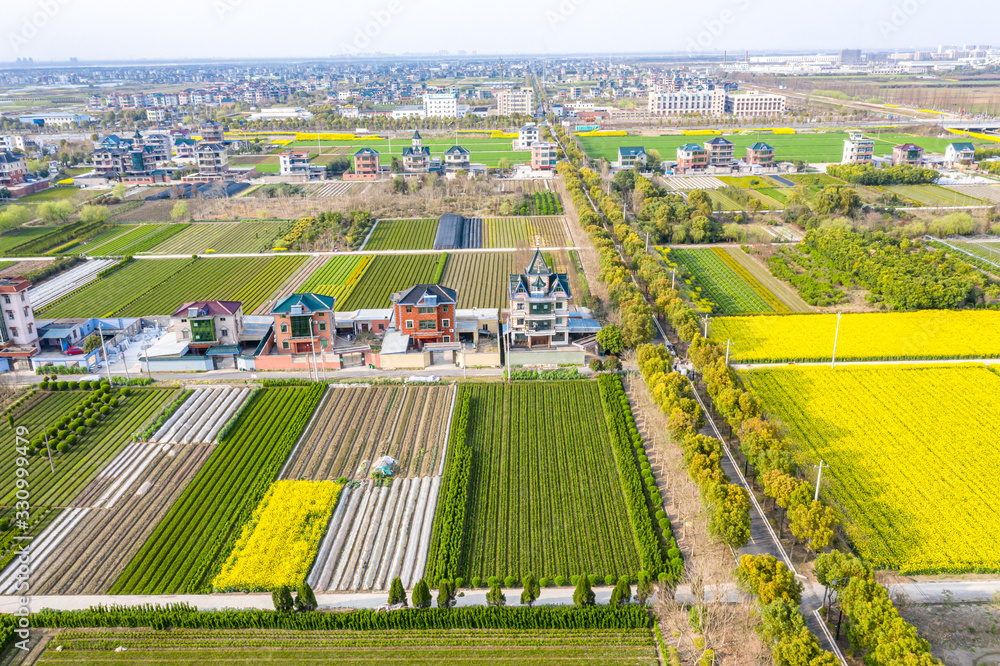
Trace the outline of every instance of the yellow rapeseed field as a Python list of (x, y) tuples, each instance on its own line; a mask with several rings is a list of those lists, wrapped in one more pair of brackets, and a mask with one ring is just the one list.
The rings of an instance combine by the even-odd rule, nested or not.
[[(897, 313), (871, 313), (843, 314), (836, 348), (838, 360), (886, 360), (991, 358), (1000, 357), (1000, 311), (935, 311)], [(836, 327), (836, 314), (807, 315), (721, 317), (710, 320), (709, 335), (712, 340), (725, 344), (728, 339), (732, 339), (731, 358), (738, 363), (829, 361), (833, 350)]]
[(1000, 571), (1000, 374), (981, 365), (904, 364), (842, 367), (788, 367), (753, 369), (740, 374), (762, 400), (770, 416), (784, 425), (804, 464), (815, 464), (821, 459), (831, 466), (823, 472), (823, 496), (843, 512), (843, 522), (860, 555), (876, 567), (897, 569), (904, 573)]
[(341, 488), (338, 484), (331, 481), (301, 481), (283, 480), (274, 483), (254, 511), (252, 518), (244, 527), (231, 553), (213, 583), (214, 589), (222, 591), (257, 591), (270, 590), (282, 585), (296, 586), (303, 582), (315, 557)]

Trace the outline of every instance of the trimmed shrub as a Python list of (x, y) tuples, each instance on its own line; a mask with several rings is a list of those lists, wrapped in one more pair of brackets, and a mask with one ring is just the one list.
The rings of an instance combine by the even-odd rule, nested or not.
[(75, 429), (75, 431), (76, 435), (81, 436), (82, 436), (86, 433), (87, 429), (84, 425), (81, 425)]
[(611, 586), (616, 584), (617, 580), (615, 576), (611, 574), (605, 575), (604, 581), (605, 585)]
[(95, 418), (88, 418), (84, 421), (84, 425), (88, 428), (91, 428), (95, 426), (97, 422)]
[(566, 586), (567, 582), (566, 577), (560, 575), (555, 577), (554, 584), (559, 587)]
[(69, 451), (70, 447), (70, 445), (64, 442), (61, 442), (56, 448), (59, 454), (60, 453), (65, 453)]
[(504, 582), (504, 588), (511, 588), (515, 587), (518, 583), (518, 578), (513, 575), (505, 577)]

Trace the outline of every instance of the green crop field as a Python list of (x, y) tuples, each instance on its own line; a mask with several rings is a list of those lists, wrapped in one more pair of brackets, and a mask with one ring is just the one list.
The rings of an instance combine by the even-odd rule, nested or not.
[(72, 255), (83, 254), (88, 254), (101, 245), (115, 238), (117, 238), (135, 229), (137, 225), (123, 224), (114, 227), (69, 250), (66, 254)]
[[(230, 258), (226, 257), (192, 260), (180, 270), (134, 301), (121, 307), (116, 314), (120, 316), (147, 316), (172, 314), (182, 303), (195, 300), (232, 300), (242, 302), (244, 312), (251, 312), (271, 295), (308, 258), (304, 256), (273, 256), (256, 258)], [(141, 265), (153, 262), (170, 260), (145, 260), (134, 263)]]
[(385, 250), (427, 250), (432, 249), (438, 225), (438, 219), (426, 219), (400, 220), (379, 220), (363, 249), (372, 251)]
[[(655, 639), (650, 629), (439, 629), (405, 630), (381, 629), (368, 631), (334, 630), (293, 631), (289, 630), (174, 629), (167, 631), (128, 629), (63, 629), (53, 638), (37, 664), (87, 663), (92, 664), (164, 664), (200, 666), (206, 663), (252, 664), (261, 662), (264, 653), (267, 663), (301, 664), (314, 662), (360, 665), (381, 663), (405, 666), (420, 664), (470, 664), (489, 663), (509, 666), (548, 664), (627, 666), (654, 666), (659, 663)], [(110, 652), (108, 645), (124, 647), (121, 653)]]
[(568, 243), (565, 222), (561, 216), (536, 216), (532, 217), (516, 217), (488, 218), (483, 221), (483, 243), (485, 248), (503, 248), (534, 247), (538, 241), (545, 247), (565, 247)]
[[(762, 141), (774, 147), (776, 161), (803, 160), (809, 162), (839, 162), (842, 156), (843, 142), (849, 136), (845, 133), (832, 132), (819, 134), (775, 135), (765, 133), (731, 134), (722, 136), (734, 143), (736, 158), (744, 157), (747, 147), (758, 141)], [(643, 145), (647, 150), (654, 149), (660, 153), (661, 159), (668, 161), (676, 159), (676, 147), (689, 143), (701, 144), (714, 137), (706, 135), (676, 135), (652, 137), (641, 137), (633, 135), (610, 137), (577, 137), (590, 157), (597, 160), (603, 157), (611, 161), (617, 160), (617, 149), (621, 146)], [(893, 146), (909, 142), (922, 146), (929, 152), (942, 153), (952, 140), (896, 134), (883, 134), (876, 136), (875, 155), (890, 155)]]
[(122, 256), (133, 255), (147, 251), (164, 240), (184, 230), (189, 225), (185, 224), (145, 224), (135, 227), (125, 234), (101, 245), (88, 249), (87, 254), (98, 256)]
[(726, 260), (725, 250), (721, 248), (696, 248), (692, 249), (660, 248), (661, 255), (670, 267), (682, 266), (690, 272), (692, 279), (686, 281), (692, 298), (701, 301), (715, 312), (726, 314), (755, 313), (772, 313), (777, 311), (758, 290), (762, 290), (770, 294), (757, 280), (744, 271), (734, 262)]
[(5, 233), (0, 237), (0, 255), (5, 256), (13, 248), (23, 243), (27, 242), (52, 231), (55, 227), (21, 227)]
[(207, 252), (230, 253), (257, 253), (271, 250), (275, 245), (275, 239), (284, 234), (291, 222), (279, 221), (275, 222), (213, 222), (195, 223), (188, 225), (179, 233), (149, 249), (149, 254), (165, 255), (178, 254), (199, 254)]
[(493, 252), (489, 253), (455, 253), (449, 255), (441, 281), (442, 286), (458, 290), (458, 308), (503, 308), (508, 306), (509, 300), (508, 295), (509, 275), (523, 270), (525, 266), (518, 266), (517, 252)]
[(336, 311), (349, 311), (366, 308), (385, 308), (390, 306), (390, 294), (420, 283), (434, 284), (439, 282), (447, 257), (445, 253), (433, 254), (391, 255), (377, 255), (363, 273), (348, 295), (336, 303)]
[(885, 189), (923, 205), (934, 207), (984, 205), (988, 203), (974, 197), (952, 190), (932, 184), (910, 185), (889, 186)]
[[(351, 154), (363, 147), (369, 147), (379, 151), (381, 163), (388, 164), (393, 156), (401, 159), (403, 150), (410, 145), (410, 137), (392, 138), (391, 145), (386, 139), (333, 141), (324, 139), (319, 147), (316, 140), (301, 140), (290, 143), (286, 147), (321, 154)], [(458, 144), (470, 150), (470, 161), (495, 167), (504, 157), (512, 163), (530, 161), (530, 151), (512, 151), (512, 139), (471, 138), (459, 137)], [(432, 156), (442, 156), (445, 151), (456, 144), (454, 136), (446, 138), (423, 138), (422, 142), (424, 146), (429, 148)], [(256, 165), (259, 171), (262, 165)]]
[(337, 298), (339, 303), (341, 299), (345, 299), (373, 260), (375, 255), (332, 256), (327, 262), (310, 276), (300, 288), (301, 292), (312, 292)]
[(164, 259), (160, 260), (137, 260), (114, 272), (108, 277), (91, 282), (40, 310), (38, 314), (50, 318), (91, 317), (112, 316), (122, 308), (150, 291), (192, 262), (192, 259)]
[[(492, 577), (519, 579), (526, 571), (560, 584), (579, 574), (597, 575), (599, 580), (627, 575), (634, 578), (641, 569), (654, 572), (663, 565), (663, 557), (642, 486), (627, 430), (632, 415), (619, 405), (624, 396), (618, 378), (609, 376), (606, 383), (583, 381), (464, 385), (452, 426), (455, 436), (450, 444), (444, 482), (434, 524), (429, 562), (440, 564), (427, 574), (434, 580), (454, 570), (467, 581)], [(455, 485), (454, 475), (467, 481), (467, 495)], [(464, 534), (456, 540), (451, 524), (464, 525)], [(677, 576), (682, 565), (678, 559), (673, 574)]]
[(111, 594), (205, 593), (239, 534), (242, 527), (277, 475), (322, 395), (325, 385), (315, 384), (308, 387), (263, 388), (241, 414), (237, 426), (223, 437), (198, 473), (112, 587)]

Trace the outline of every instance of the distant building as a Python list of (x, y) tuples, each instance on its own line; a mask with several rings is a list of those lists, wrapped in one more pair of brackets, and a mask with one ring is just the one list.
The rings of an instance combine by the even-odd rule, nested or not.
[(947, 146), (945, 152), (945, 160), (948, 165), (952, 167), (971, 165), (975, 160), (975, 146), (971, 143), (964, 142), (962, 143), (952, 143)]
[(180, 306), (171, 316), (169, 330), (175, 333), (175, 339), (179, 342), (187, 342), (192, 350), (206, 350), (210, 347), (222, 345), (238, 345), (243, 331), (243, 318), (242, 303), (238, 301), (226, 301), (212, 300), (188, 302)]
[(380, 168), (379, 159), (380, 152), (367, 146), (358, 150), (353, 154), (354, 162), (354, 171), (355, 175), (364, 176), (377, 176)]
[(892, 152), (892, 166), (904, 164), (912, 166), (920, 166), (923, 161), (924, 149), (916, 144), (910, 143), (906, 143), (898, 146), (894, 146)]
[(423, 105), (424, 117), (430, 117), (453, 118), (458, 117), (458, 110), (457, 95), (454, 93), (430, 93), (423, 96)]
[(26, 158), (22, 155), (18, 155), (13, 153), (8, 150), (2, 150), (0, 153), (0, 186), (8, 187), (23, 184), (28, 172)]
[(147, 121), (161, 123), (166, 121), (169, 115), (167, 110), (163, 108), (152, 108), (146, 110)]
[(769, 166), (773, 166), (774, 162), (774, 148), (768, 144), (763, 142), (757, 142), (746, 148), (746, 163), (752, 165)]
[(725, 94), (725, 114), (740, 117), (759, 117), (780, 115), (785, 112), (786, 100), (785, 96), (752, 90), (747, 92), (729, 93)]
[(287, 175), (299, 175), (308, 173), (310, 162), (310, 152), (302, 150), (285, 150), (279, 154), (279, 174), (284, 176)]
[(229, 168), (227, 150), (224, 145), (216, 143), (201, 143), (196, 150), (196, 156), (199, 172), (199, 177), (212, 180), (221, 180), (229, 177)]
[(531, 145), (531, 166), (532, 170), (554, 170), (557, 164), (558, 146), (554, 143), (538, 142)]
[(856, 63), (860, 61), (861, 57), (861, 51), (858, 49), (841, 49), (839, 56), (839, 63), (843, 65)]
[(199, 124), (198, 129), (202, 141), (212, 143), (222, 143), (224, 140), (224, 129), (221, 123), (214, 121), (207, 121)]
[(517, 90), (509, 89), (494, 90), (493, 93), (497, 101), (497, 114), (503, 116), (510, 116), (516, 114), (528, 116), (534, 115), (534, 91), (530, 88), (524, 88)]
[(708, 164), (708, 150), (701, 145), (690, 143), (677, 147), (676, 152), (677, 169), (690, 170), (704, 169)]
[(6, 135), (4, 136), (0, 136), (0, 150), (16, 151), (15, 150), (23, 152), (26, 150), (24, 137), (21, 135)]
[(647, 162), (647, 155), (644, 147), (640, 146), (636, 147), (630, 147), (622, 146), (618, 148), (618, 157), (614, 166), (621, 169), (644, 168)]
[(392, 110), (390, 114), (393, 119), (420, 118), (425, 118), (425, 110), (423, 106), (417, 105), (403, 105)]
[(868, 164), (872, 162), (874, 155), (874, 140), (869, 138), (865, 138), (861, 132), (851, 132), (848, 139), (844, 139), (844, 145), (841, 164)]
[(403, 150), (402, 156), (403, 162), (403, 168), (405, 172), (418, 173), (423, 173), (427, 172), (430, 165), (430, 152), (429, 148), (422, 145), (422, 139), (418, 131), (415, 131), (411, 141), (411, 145)]
[(532, 125), (527, 125), (518, 129), (518, 138), (512, 141), (512, 149), (515, 151), (525, 151), (530, 149), (532, 145), (541, 139), (540, 131), (539, 127)]
[(447, 169), (455, 170), (462, 169), (468, 169), (470, 165), (470, 151), (462, 146), (456, 145), (447, 149), (444, 153), (444, 164)]
[(724, 91), (719, 89), (702, 90), (684, 89), (686, 90), (662, 91), (653, 90), (649, 92), (648, 109), (651, 115), (706, 115), (721, 116), (725, 112), (726, 98)]
[(530, 348), (564, 345), (569, 344), (569, 309), (571, 297), (567, 275), (554, 273), (549, 267), (540, 250), (536, 249), (531, 261), (522, 274), (510, 274), (508, 287), (509, 309), (509, 327), (513, 336), (512, 345)]
[(728, 140), (722, 137), (716, 137), (705, 142), (705, 147), (708, 157), (708, 164), (711, 166), (730, 166), (734, 161), (734, 144)]
[(391, 295), (393, 311), (391, 325), (400, 334), (409, 336), (410, 342), (409, 346), (422, 350), (424, 345), (430, 343), (445, 343), (457, 341), (455, 311), (457, 303), (457, 291), (435, 284), (419, 284)]
[(316, 351), (326, 350), (335, 346), (335, 298), (313, 293), (295, 293), (280, 300), (271, 308), (271, 314), (274, 319), (275, 348), (282, 354), (308, 354), (314, 351), (314, 342), (317, 346)]
[(69, 125), (75, 123), (83, 123), (91, 121), (90, 114), (80, 113), (51, 112), (53, 113), (46, 113), (26, 114), (19, 116), (19, 121), (24, 124), (45, 125)]
[(308, 120), (312, 118), (313, 114), (305, 109), (297, 107), (275, 107), (271, 108), (266, 108), (250, 114), (249, 118), (252, 120), (280, 120), (295, 119)]

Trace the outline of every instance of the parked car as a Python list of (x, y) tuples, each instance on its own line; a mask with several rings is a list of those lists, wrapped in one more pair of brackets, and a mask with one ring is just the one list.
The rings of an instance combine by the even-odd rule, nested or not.
[(84, 350), (80, 347), (75, 346), (67, 349), (65, 353), (68, 355), (80, 355), (84, 354)]

